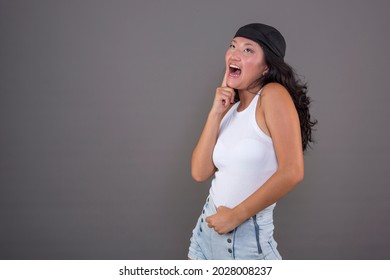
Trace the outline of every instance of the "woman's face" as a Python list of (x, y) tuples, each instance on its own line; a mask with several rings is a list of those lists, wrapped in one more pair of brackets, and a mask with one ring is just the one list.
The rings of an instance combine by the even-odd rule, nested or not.
[(235, 37), (231, 42), (225, 56), (226, 68), (228, 72), (227, 81), (227, 86), (240, 90), (247, 90), (249, 86), (266, 72), (268, 68), (264, 59), (264, 53), (259, 44), (249, 39), (241, 37)]

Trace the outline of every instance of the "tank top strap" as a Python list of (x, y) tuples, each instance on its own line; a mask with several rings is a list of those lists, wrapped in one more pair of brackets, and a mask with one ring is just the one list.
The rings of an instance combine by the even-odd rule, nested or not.
[[(262, 87), (256, 94), (253, 101), (252, 101), (254, 105), (252, 106), (255, 108), (257, 108), (257, 105), (259, 101), (258, 100), (260, 96), (261, 98), (261, 94), (264, 87)], [(253, 109), (251, 110), (255, 110), (257, 109)]]
[(258, 92), (256, 95), (260, 96), (262, 91), (264, 87), (264, 85)]
[(252, 108), (256, 108), (257, 107), (258, 99), (261, 95), (261, 94), (263, 87), (255, 94), (255, 96), (252, 101), (250, 105), (251, 109), (252, 110), (256, 110)]

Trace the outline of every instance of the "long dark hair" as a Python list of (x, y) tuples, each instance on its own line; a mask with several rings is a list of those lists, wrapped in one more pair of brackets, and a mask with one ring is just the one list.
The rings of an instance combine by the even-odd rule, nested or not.
[[(262, 87), (271, 82), (276, 82), (282, 85), (287, 89), (291, 96), (299, 116), (302, 141), (302, 146), (303, 152), (313, 142), (312, 135), (313, 126), (317, 125), (317, 120), (312, 120), (310, 115), (309, 108), (311, 101), (310, 97), (307, 94), (307, 83), (303, 83), (298, 77), (293, 68), (281, 58), (275, 55), (265, 47), (261, 46), (264, 52), (265, 63), (268, 67), (268, 70), (266, 74), (255, 81), (248, 89), (251, 89), (259, 86)], [(236, 98), (238, 98), (238, 93), (236, 90)]]

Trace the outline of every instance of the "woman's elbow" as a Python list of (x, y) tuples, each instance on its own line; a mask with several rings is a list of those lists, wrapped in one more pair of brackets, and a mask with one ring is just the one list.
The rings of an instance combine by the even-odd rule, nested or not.
[(303, 181), (304, 177), (304, 168), (300, 166), (297, 166), (291, 170), (293, 170), (293, 172), (291, 172), (291, 179), (294, 185), (296, 185)]
[(192, 177), (197, 183), (201, 183), (205, 181), (206, 180), (201, 177), (193, 176)]
[(209, 168), (208, 169), (192, 166), (191, 171), (192, 178), (197, 182), (200, 183), (205, 181), (210, 178), (215, 171), (215, 169)]
[(192, 162), (191, 167), (191, 175), (194, 180), (199, 183), (200, 183), (206, 180), (205, 179), (203, 175), (202, 170), (197, 165)]
[(298, 165), (289, 165), (291, 166), (286, 166), (279, 169), (280, 174), (284, 174), (282, 175), (284, 179), (291, 187), (295, 187), (297, 185), (303, 180), (304, 176), (304, 171), (302, 167)]
[(204, 182), (207, 178), (204, 177), (206, 176), (203, 176), (200, 174), (192, 170), (191, 174), (193, 179), (197, 182), (200, 183)]

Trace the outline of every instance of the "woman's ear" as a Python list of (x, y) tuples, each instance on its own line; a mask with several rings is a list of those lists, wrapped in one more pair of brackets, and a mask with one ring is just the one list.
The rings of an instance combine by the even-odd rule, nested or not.
[(268, 72), (268, 66), (266, 66), (262, 74), (263, 76), (267, 74)]

